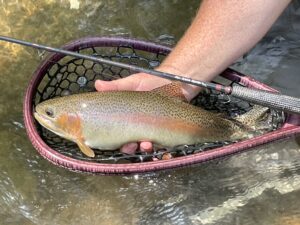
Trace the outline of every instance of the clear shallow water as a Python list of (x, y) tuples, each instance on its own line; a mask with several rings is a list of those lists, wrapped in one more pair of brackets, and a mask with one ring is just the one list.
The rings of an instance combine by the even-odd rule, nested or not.
[[(26, 136), (22, 119), (22, 108), (23, 94), (31, 75), (41, 60), (37, 51), (9, 44), (0, 43), (0, 66), (1, 70), (0, 89), (0, 214), (0, 224), (231, 224), (300, 224), (300, 137), (293, 138), (264, 146), (226, 159), (174, 170), (133, 176), (95, 176), (70, 172), (52, 165), (38, 155)], [(36, 1), (25, 1), (1, 1), (0, 6), (0, 20), (1, 34), (55, 46), (59, 46), (71, 40), (85, 36), (100, 35), (121, 35), (168, 43), (175, 43), (187, 27), (198, 6), (198, 1), (165, 1), (161, 0), (151, 1)], [(244, 59), (235, 64), (235, 68), (252, 75), (258, 79), (287, 93), (299, 97), (300, 93), (298, 86), (300, 79), (298, 72), (300, 56), (299, 46), (300, 28), (300, 11), (295, 9), (296, 1), (268, 34)]]

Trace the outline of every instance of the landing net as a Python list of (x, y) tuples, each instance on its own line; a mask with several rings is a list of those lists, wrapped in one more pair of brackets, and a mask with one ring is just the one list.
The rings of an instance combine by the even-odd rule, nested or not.
[[(33, 100), (33, 108), (40, 102), (53, 98), (79, 93), (95, 91), (94, 83), (97, 79), (108, 81), (123, 78), (129, 76), (133, 72), (118, 67), (101, 64), (82, 59), (78, 59), (68, 56), (64, 56), (57, 61), (52, 61), (50, 66), (45, 72), (37, 87)], [(144, 153), (139, 151), (132, 155), (123, 154), (118, 151), (104, 151), (95, 149), (96, 158), (90, 158), (82, 154), (76, 144), (59, 137), (41, 126), (37, 122), (36, 127), (38, 132), (43, 141), (52, 149), (65, 156), (84, 161), (102, 163), (136, 163), (170, 159), (194, 154), (215, 148), (232, 144), (230, 141), (224, 142), (199, 143), (195, 145), (189, 145), (179, 146), (173, 149), (155, 149), (153, 153)], [(152, 52), (147, 50), (136, 49), (134, 45), (126, 43), (115, 46), (99, 47), (95, 46), (87, 47), (83, 46), (78, 49), (77, 52), (104, 58), (111, 60), (153, 69), (159, 65), (162, 60), (166, 57), (167, 53), (163, 51)], [(208, 90), (205, 90), (190, 102), (195, 105), (220, 114), (233, 118), (246, 112), (252, 109), (252, 105), (247, 102)], [(266, 124), (263, 132), (269, 132), (278, 129), (282, 124), (284, 120), (283, 113), (274, 110), (270, 110), (269, 114), (263, 122)], [(241, 85), (236, 82), (223, 78), (221, 81), (231, 85)]]

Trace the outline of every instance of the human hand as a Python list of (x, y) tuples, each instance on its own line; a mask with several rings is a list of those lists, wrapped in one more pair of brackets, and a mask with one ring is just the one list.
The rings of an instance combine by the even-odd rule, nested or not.
[(143, 91), (149, 91), (151, 90), (167, 84), (172, 82), (169, 80), (143, 73), (138, 73), (132, 75), (125, 78), (120, 79), (111, 81), (107, 81), (97, 80), (95, 84), (95, 87), (97, 91), (103, 91), (122, 90)]
[[(167, 84), (171, 83), (171, 81), (166, 79), (143, 73), (137, 73), (121, 79), (111, 81), (107, 81), (97, 80), (95, 83), (95, 87), (97, 91), (105, 91), (122, 90), (145, 91), (149, 91)], [(200, 88), (198, 87), (186, 84), (182, 84), (182, 91), (187, 100), (189, 101), (193, 98), (200, 92)]]

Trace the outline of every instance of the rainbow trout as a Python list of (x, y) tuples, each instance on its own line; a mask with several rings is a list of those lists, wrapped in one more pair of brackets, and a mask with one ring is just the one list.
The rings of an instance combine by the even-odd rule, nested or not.
[(94, 152), (91, 148), (106, 150), (115, 150), (127, 143), (131, 142), (150, 141), (156, 144), (167, 147), (174, 147), (180, 145), (215, 141), (234, 140), (246, 137), (249, 132), (249, 128), (236, 121), (221, 117), (220, 115), (205, 110), (187, 103), (181, 91), (180, 86), (176, 82), (150, 91), (122, 91), (94, 92), (78, 94), (51, 99), (43, 102), (36, 106), (34, 116), (41, 125), (60, 136), (76, 143), (84, 154), (90, 157), (94, 157)]

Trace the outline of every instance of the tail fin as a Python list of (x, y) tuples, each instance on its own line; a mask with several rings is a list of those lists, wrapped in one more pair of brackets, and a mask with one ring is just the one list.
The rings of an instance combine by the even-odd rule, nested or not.
[(257, 105), (254, 105), (252, 109), (242, 115), (236, 117), (235, 120), (236, 120), (250, 127), (252, 127), (256, 125), (258, 121), (262, 120), (267, 114), (269, 108)]

